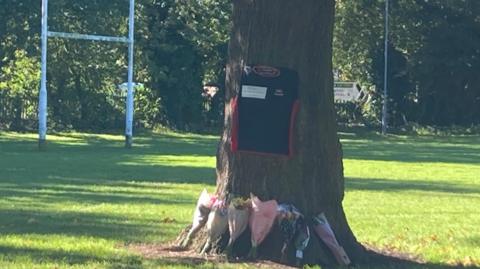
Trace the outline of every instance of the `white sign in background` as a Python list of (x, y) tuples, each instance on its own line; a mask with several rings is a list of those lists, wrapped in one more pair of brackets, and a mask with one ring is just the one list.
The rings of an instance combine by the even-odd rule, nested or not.
[(360, 96), (360, 93), (357, 88), (357, 84), (354, 82), (334, 82), (334, 98), (336, 102), (349, 102), (358, 100)]

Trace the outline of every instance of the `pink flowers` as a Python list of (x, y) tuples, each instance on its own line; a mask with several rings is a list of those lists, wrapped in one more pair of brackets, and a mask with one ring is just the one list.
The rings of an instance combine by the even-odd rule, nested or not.
[[(236, 198), (226, 200), (217, 198), (217, 196), (208, 194), (204, 189), (197, 202), (197, 206), (194, 213), (192, 226), (186, 238), (182, 243), (184, 247), (188, 245), (192, 238), (202, 227), (206, 225), (208, 238), (203, 248), (202, 253), (206, 253), (210, 248), (228, 229), (230, 234), (230, 238), (227, 247), (227, 254), (231, 255), (233, 251), (233, 244), (246, 229), (248, 225), (251, 231), (251, 249), (248, 257), (256, 258), (258, 246), (263, 242), (271, 230), (276, 220), (283, 234), (283, 241), (282, 256), (286, 257), (287, 245), (293, 243), (296, 251), (297, 265), (301, 265), (303, 258), (303, 252), (307, 247), (311, 239), (310, 228), (305, 219), (305, 217), (294, 205), (288, 204), (278, 204), (276, 200), (262, 201), (256, 196), (250, 193), (250, 199)], [(337, 261), (341, 265), (348, 265), (351, 263), (348, 256), (335, 237), (335, 235), (324, 213), (321, 213), (312, 218), (313, 222), (313, 229), (319, 237), (328, 247)]]

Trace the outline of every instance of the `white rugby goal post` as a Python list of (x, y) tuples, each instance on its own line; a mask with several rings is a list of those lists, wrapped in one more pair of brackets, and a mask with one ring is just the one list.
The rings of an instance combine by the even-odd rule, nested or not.
[(134, 0), (129, 0), (129, 24), (128, 37), (123, 37), (107, 36), (72, 33), (58, 32), (48, 31), (48, 0), (42, 0), (41, 38), (41, 79), (39, 95), (38, 115), (39, 127), (39, 149), (42, 150), (46, 148), (47, 121), (47, 88), (46, 84), (47, 62), (47, 43), (49, 37), (87, 40), (111, 42), (120, 42), (128, 45), (128, 74), (127, 87), (125, 133), (125, 145), (128, 149), (132, 146), (133, 130), (132, 132), (133, 120), (133, 58), (134, 36)]

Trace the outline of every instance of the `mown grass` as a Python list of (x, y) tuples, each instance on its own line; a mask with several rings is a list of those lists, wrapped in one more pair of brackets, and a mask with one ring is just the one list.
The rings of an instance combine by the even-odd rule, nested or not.
[(375, 136), (364, 138), (351, 135), (343, 135), (345, 155), (345, 171), (347, 192), (344, 206), (351, 225), (360, 241), (388, 250), (414, 254), (432, 263), (456, 266), (480, 266), (480, 136), (430, 137), (391, 136), (385, 139)]
[[(169, 133), (163, 134), (149, 134), (135, 138), (135, 148), (128, 150), (123, 148), (123, 136), (70, 133), (48, 136), (49, 143), (47, 152), (38, 152), (36, 134), (0, 133), (0, 268), (188, 268), (192, 267), (189, 262), (146, 259), (128, 250), (125, 246), (134, 243), (157, 243), (171, 240), (189, 223), (197, 196), (204, 187), (213, 190), (215, 182), (214, 166), (217, 137)], [(426, 269), (444, 265), (467, 265), (480, 266), (480, 153), (480, 137), (415, 137), (341, 134), (345, 156), (346, 193), (344, 205), (350, 223), (360, 241), (385, 249), (409, 253), (422, 257), (428, 263)], [(212, 268), (212, 264), (197, 265), (197, 268)]]

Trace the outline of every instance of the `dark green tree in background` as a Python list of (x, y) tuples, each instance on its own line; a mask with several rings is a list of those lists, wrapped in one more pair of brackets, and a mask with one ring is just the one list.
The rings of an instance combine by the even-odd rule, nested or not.
[[(480, 2), (473, 0), (436, 0), (432, 1), (420, 0), (391, 0), (391, 31), (389, 47), (389, 91), (390, 117), (393, 125), (402, 125), (408, 121), (423, 124), (446, 126), (457, 125), (467, 126), (480, 123), (480, 118), (475, 116), (480, 108), (480, 88), (476, 74), (480, 67)], [(363, 104), (363, 111), (366, 117), (373, 121), (378, 121), (380, 116), (381, 96), (383, 89), (383, 47), (384, 33), (383, 26), (385, 1), (349, 0), (339, 0), (337, 4), (337, 17), (335, 32), (335, 64), (345, 79), (358, 80), (372, 97), (368, 103)]]
[(420, 32), (423, 43), (412, 55), (411, 69), (412, 76), (418, 88), (418, 110), (416, 119), (419, 123), (445, 125), (455, 124), (459, 125), (480, 124), (480, 81), (478, 76), (480, 68), (480, 2), (475, 0), (463, 1), (417, 1), (416, 18), (422, 18), (421, 14), (429, 14), (421, 21), (429, 27), (422, 27)]
[(141, 5), (140, 15), (145, 25), (140, 28), (138, 38), (139, 49), (144, 55), (143, 59), (155, 96), (160, 99), (162, 110), (155, 120), (169, 126), (184, 129), (192, 128), (199, 130), (198, 125), (201, 121), (202, 99), (201, 93), (203, 84), (213, 81), (218, 82), (223, 80), (223, 70), (225, 59), (228, 36), (229, 14), (229, 5), (227, 1), (222, 2), (216, 1), (153, 1)]
[[(152, 128), (160, 126), (193, 131), (220, 129), (223, 123), (223, 103), (227, 40), (231, 25), (231, 0), (136, 0), (135, 45), (135, 80), (146, 86), (136, 91), (135, 116), (136, 127)], [(460, 125), (466, 127), (480, 124), (480, 75), (480, 0), (391, 0), (389, 48), (389, 116), (391, 125), (400, 127), (414, 123), (444, 126)], [(50, 39), (48, 50), (48, 97), (49, 127), (56, 129), (73, 129), (99, 131), (124, 129), (124, 98), (117, 89), (117, 85), (126, 81), (126, 48), (122, 44)], [(28, 0), (5, 0), (0, 3), (0, 129), (35, 130), (38, 87), (35, 83), (38, 73), (34, 67), (39, 65), (40, 53), (40, 1)], [(334, 66), (341, 79), (359, 81), (365, 95), (360, 102), (344, 106), (357, 111), (355, 120), (374, 127), (380, 123), (383, 85), (384, 0), (337, 0), (334, 39)], [(125, 1), (76, 0), (50, 0), (49, 30), (123, 36), (127, 34), (128, 5)], [(205, 84), (217, 85), (221, 89), (214, 98), (202, 96), (202, 89)]]
[[(221, 83), (225, 58), (230, 9), (228, 1), (201, 1), (192, 5), (191, 1), (155, 0), (139, 0), (136, 4), (136, 14), (135, 81), (144, 83), (145, 87), (136, 91), (135, 119), (137, 127), (167, 126), (180, 129), (201, 130), (206, 112), (201, 88), (206, 81)], [(118, 84), (126, 81), (126, 48), (121, 44), (108, 44), (96, 42), (58, 39), (49, 39), (48, 56), (48, 98), (49, 126), (59, 129), (102, 130), (123, 129), (124, 100), (117, 88)], [(121, 1), (74, 1), (57, 0), (49, 2), (49, 30), (67, 32), (87, 33), (104, 35), (127, 36), (128, 3)], [(1, 3), (0, 32), (0, 67), (16, 65), (15, 50), (26, 51), (23, 57), (38, 64), (40, 53), (40, 2), (9, 0)], [(5, 75), (0, 78), (0, 92), (2, 107), (7, 108), (0, 111), (0, 121), (3, 127), (18, 130), (20, 125), (24, 128), (35, 129), (36, 103), (30, 104), (28, 119), (33, 119), (29, 125), (25, 119), (19, 120), (17, 114), (18, 90), (13, 90), (11, 78)], [(221, 114), (216, 117), (216, 126), (221, 124)], [(30, 87), (29, 91), (38, 93), (38, 87)]]

